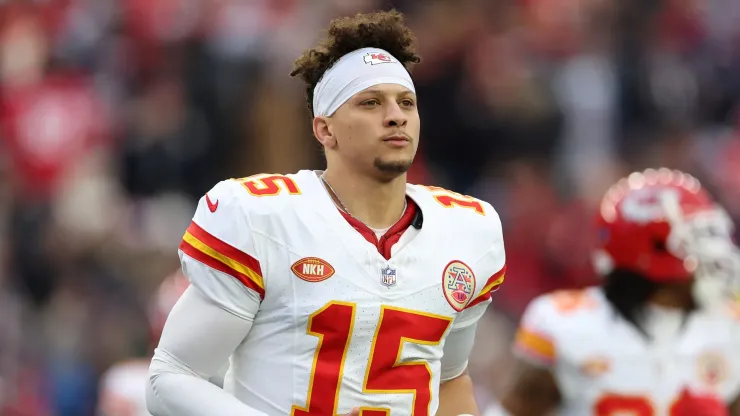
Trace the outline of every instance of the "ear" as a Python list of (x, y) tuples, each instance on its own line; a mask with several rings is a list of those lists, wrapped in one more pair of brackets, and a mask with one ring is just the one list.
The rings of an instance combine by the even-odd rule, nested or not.
[(314, 135), (319, 142), (326, 148), (332, 148), (336, 146), (336, 138), (333, 133), (333, 130), (328, 117), (318, 116), (313, 118), (313, 131)]

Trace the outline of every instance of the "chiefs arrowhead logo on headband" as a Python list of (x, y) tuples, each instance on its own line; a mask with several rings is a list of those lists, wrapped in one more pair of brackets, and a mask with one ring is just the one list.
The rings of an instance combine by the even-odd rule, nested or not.
[(392, 57), (383, 53), (367, 53), (363, 58), (365, 63), (373, 65), (386, 63), (390, 63), (394, 62)]
[(324, 73), (314, 89), (313, 108), (315, 116), (330, 116), (344, 103), (357, 93), (374, 85), (391, 83), (400, 85), (415, 93), (415, 89), (410, 75), (403, 65), (387, 51), (377, 48), (361, 48), (345, 55), (341, 58)]

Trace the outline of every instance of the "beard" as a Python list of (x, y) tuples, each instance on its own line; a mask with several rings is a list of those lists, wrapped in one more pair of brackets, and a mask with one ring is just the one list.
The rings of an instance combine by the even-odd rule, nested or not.
[(373, 165), (377, 170), (385, 175), (391, 175), (396, 176), (401, 174), (406, 173), (411, 166), (413, 162), (413, 157), (405, 160), (398, 160), (388, 161), (379, 157), (374, 159)]

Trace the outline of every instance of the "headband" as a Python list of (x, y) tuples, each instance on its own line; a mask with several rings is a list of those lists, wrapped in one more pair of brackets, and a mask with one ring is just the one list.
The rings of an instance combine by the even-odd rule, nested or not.
[(395, 58), (386, 51), (376, 48), (362, 48), (346, 54), (324, 73), (314, 90), (313, 101), (314, 116), (331, 116), (343, 104), (353, 96), (364, 89), (380, 84), (396, 84), (404, 86), (415, 93), (413, 82), (406, 68)]

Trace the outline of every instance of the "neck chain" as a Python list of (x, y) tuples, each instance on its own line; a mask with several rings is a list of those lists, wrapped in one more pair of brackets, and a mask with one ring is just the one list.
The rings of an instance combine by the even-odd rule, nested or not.
[[(369, 228), (373, 228), (368, 226), (362, 221), (358, 219), (348, 211), (345, 204), (341, 200), (336, 193), (332, 187), (325, 178), (323, 173), (319, 176), (322, 182), (327, 190), (333, 197), (332, 199), (337, 207), (354, 219), (360, 222)], [(407, 201), (404, 197), (404, 207), (402, 211), (401, 215), (398, 220), (395, 221), (394, 224), (400, 220), (403, 216), (407, 209)]]

